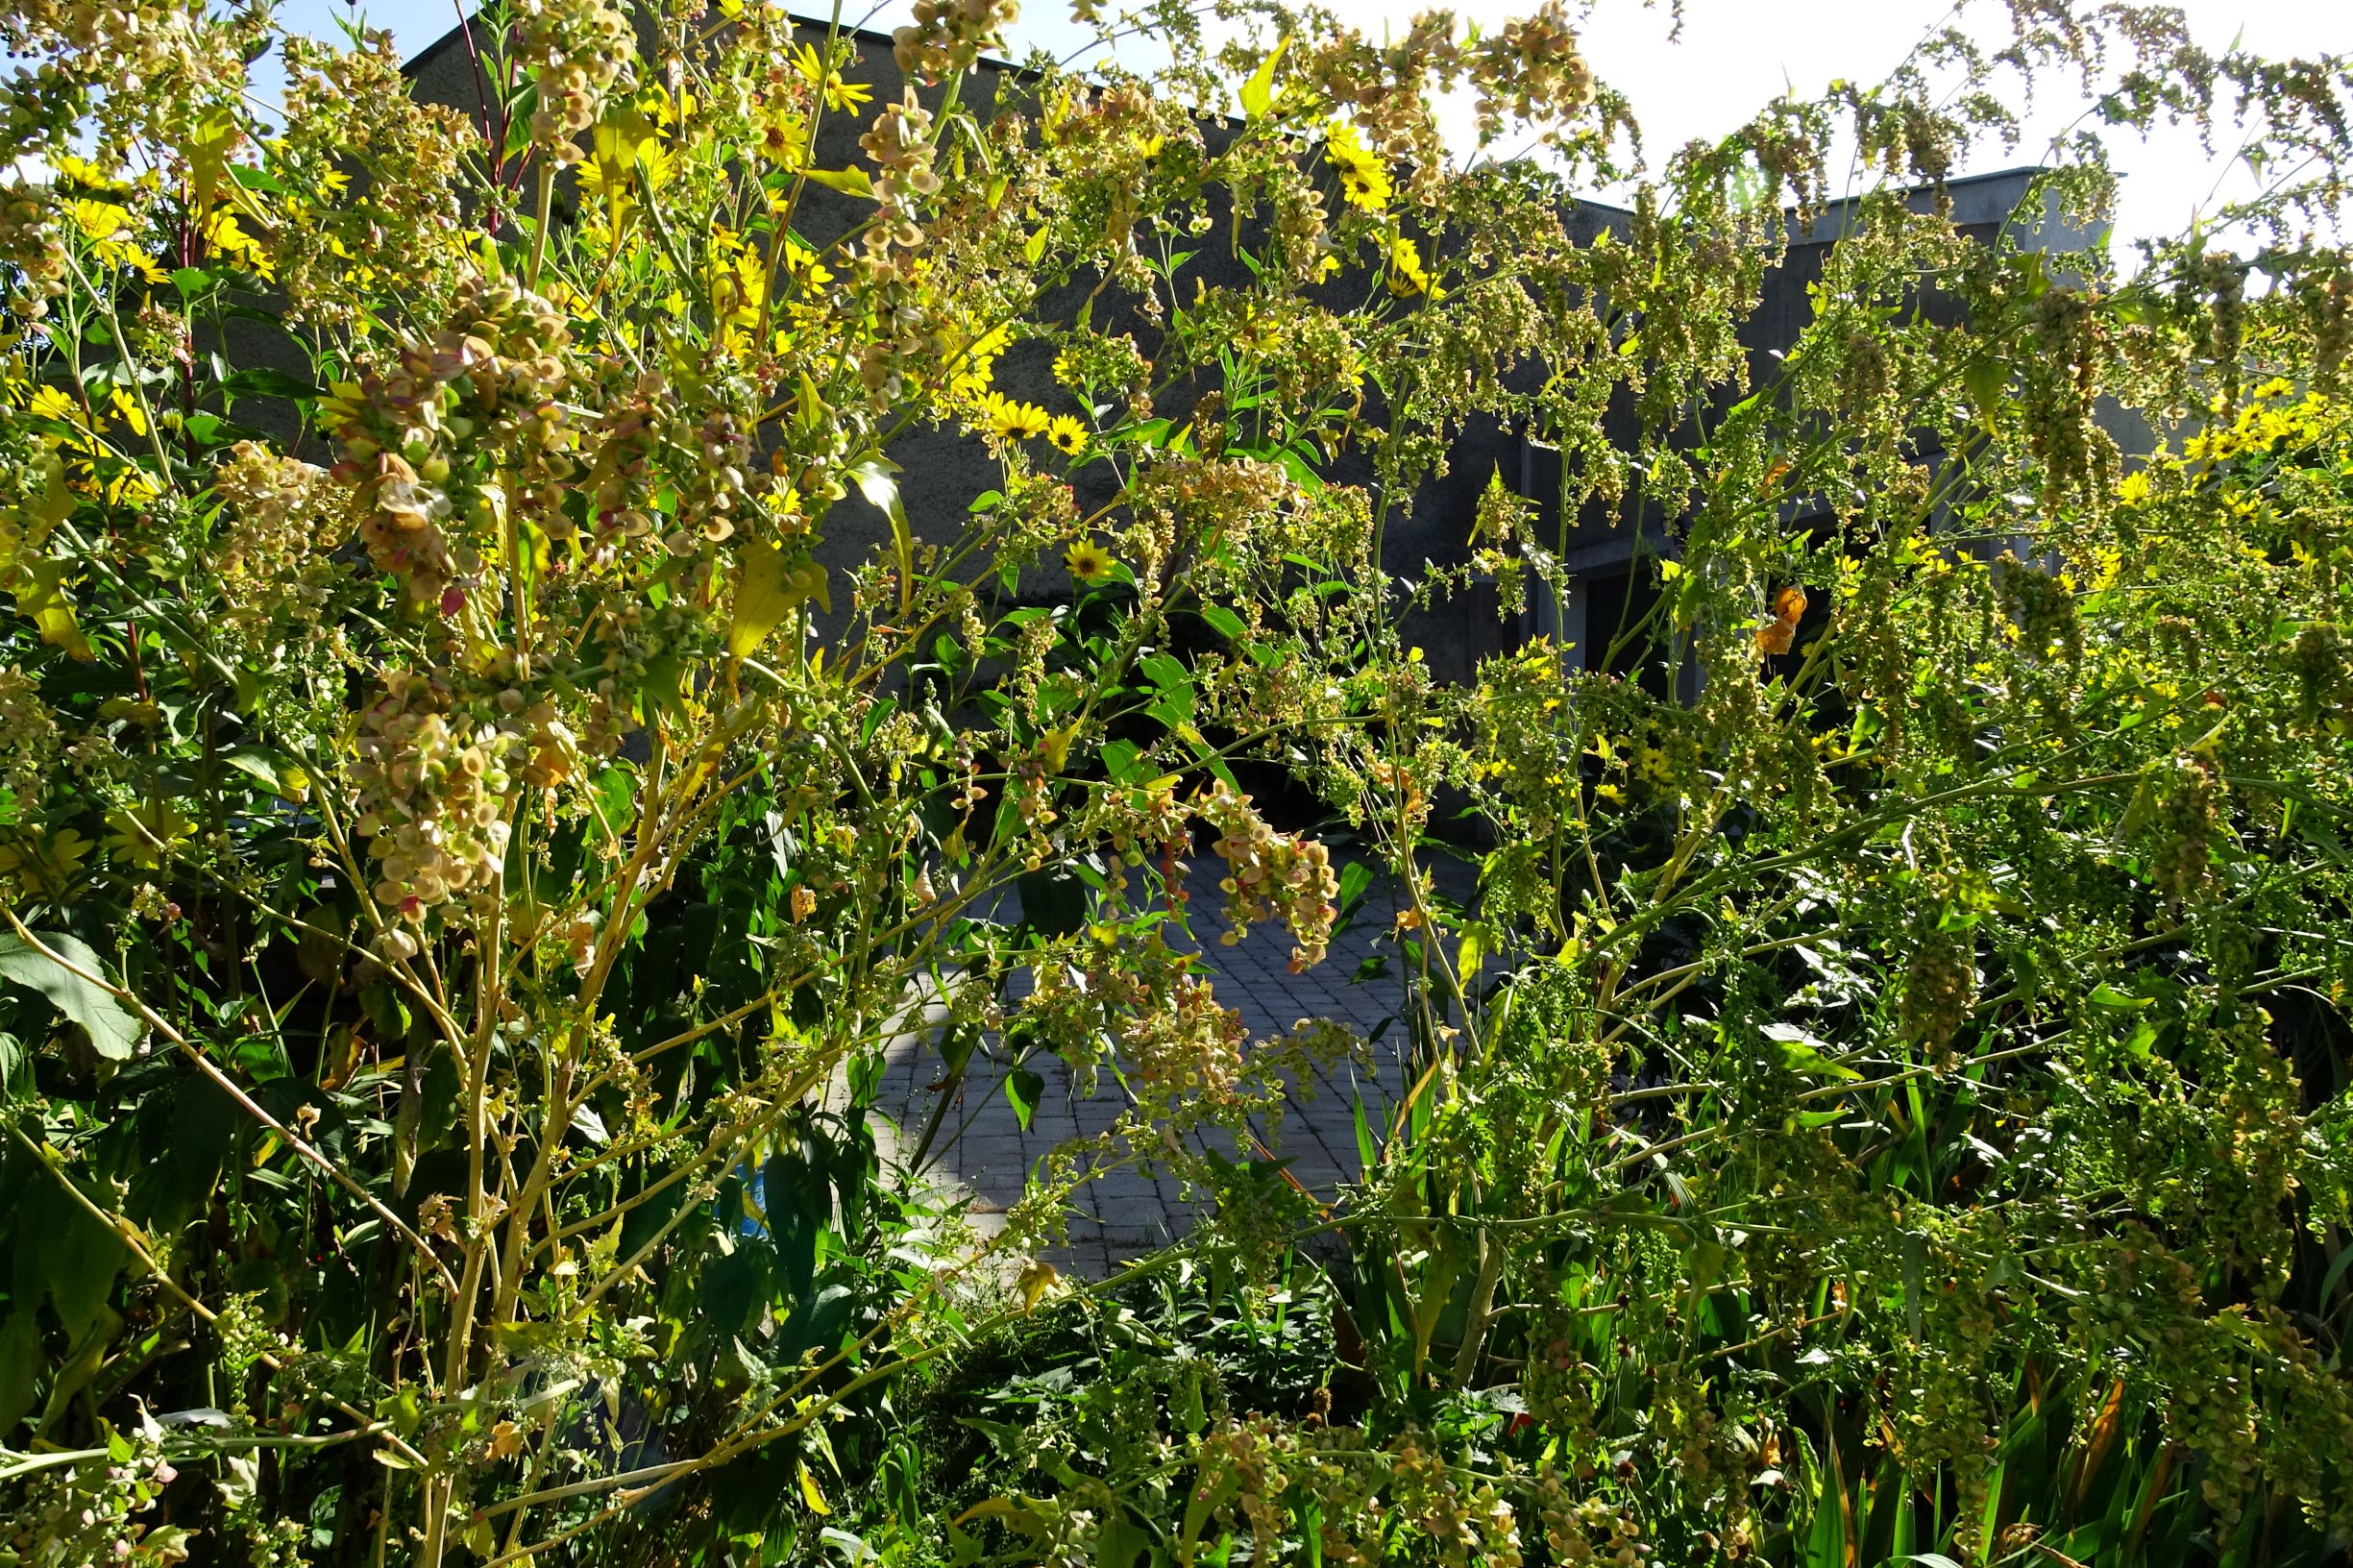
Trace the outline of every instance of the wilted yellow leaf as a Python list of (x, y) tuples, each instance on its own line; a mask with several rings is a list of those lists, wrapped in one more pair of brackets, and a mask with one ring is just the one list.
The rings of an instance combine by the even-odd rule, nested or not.
[(739, 659), (754, 650), (768, 634), (807, 600), (815, 597), (821, 609), (831, 609), (824, 567), (805, 555), (788, 567), (784, 551), (778, 546), (754, 540), (741, 552), (733, 611), (727, 637), (728, 655)]

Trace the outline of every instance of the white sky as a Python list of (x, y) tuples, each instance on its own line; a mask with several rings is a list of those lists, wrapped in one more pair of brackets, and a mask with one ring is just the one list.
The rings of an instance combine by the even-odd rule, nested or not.
[[(1671, 43), (1669, 12), (1631, 0), (1599, 0), (1581, 35), (1584, 49), (1601, 78), (1630, 96), (1654, 162), (1691, 138), (1722, 135), (1787, 86), (1813, 93), (1834, 79), (1877, 82), (1949, 12), (1942, 0), (1685, 0), (1682, 38)], [(2233, 140), (2224, 127), (2211, 156), (2185, 131), (2113, 148), (2112, 159), (2126, 178), (2117, 225), (2120, 238), (2176, 232), (2216, 196), (2248, 189), (2246, 170), (2232, 161)], [(2353, 4), (2322, 0), (2173, 0), (2190, 17), (2194, 37), (2218, 54), (2239, 37), (2248, 49), (2274, 57), (2353, 54)], [(361, 0), (356, 9), (375, 25), (389, 27), (410, 54), (446, 33), (457, 14), (453, 0)], [(1035, 42), (1065, 53), (1091, 35), (1069, 23), (1063, 0), (1030, 0), (1012, 42), (1017, 57)], [(1429, 6), (1432, 0), (1328, 0), (1334, 9), (1372, 34)], [(2030, 115), (2029, 135), (2013, 156), (1989, 148), (1974, 160), (1975, 172), (2036, 162), (2063, 115)], [(326, 34), (353, 10), (339, 0), (284, 0), (280, 12), (289, 25)], [(1455, 0), (1458, 14), (1488, 26), (1528, 8), (1531, 0)], [(908, 0), (883, 0), (868, 24), (887, 28), (906, 19)], [(2073, 94), (2055, 83), (2047, 96), (2070, 115), (2076, 110)], [(1999, 25), (1997, 8), (1983, 4), (1974, 14), (1978, 34)], [(869, 0), (845, 0), (844, 21), (856, 22)], [(827, 0), (797, 0), (795, 11), (822, 12)], [(1130, 43), (1138, 65), (1144, 63), (1149, 45)]]

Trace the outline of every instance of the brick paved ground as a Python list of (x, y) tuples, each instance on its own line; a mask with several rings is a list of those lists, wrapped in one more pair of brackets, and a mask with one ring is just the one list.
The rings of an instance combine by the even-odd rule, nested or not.
[[(1302, 975), (1288, 973), (1289, 938), (1280, 927), (1260, 927), (1238, 944), (1223, 946), (1222, 862), (1207, 855), (1195, 861), (1189, 884), (1190, 924), (1215, 975), (1216, 993), (1226, 1005), (1239, 1008), (1255, 1041), (1282, 1033), (1302, 1017), (1332, 1018), (1376, 1039), (1367, 1065), (1345, 1063), (1289, 1090), (1279, 1137), (1292, 1175), (1323, 1194), (1358, 1173), (1354, 1108), (1360, 1094), (1370, 1115), (1398, 1090), (1405, 1032), (1390, 1019), (1403, 998), (1396, 977), (1355, 978), (1394, 918), (1395, 891), (1385, 878), (1375, 884), (1353, 925), (1335, 940), (1323, 964)], [(927, 1184), (967, 1195), (970, 1223), (983, 1236), (1002, 1228), (1004, 1212), (1020, 1197), (1030, 1170), (1056, 1145), (1111, 1126), (1124, 1106), (1119, 1086), (1107, 1071), (1093, 1098), (1081, 1098), (1060, 1060), (1040, 1054), (1029, 1063), (1047, 1082), (1031, 1125), (1024, 1131), (1003, 1090), (1005, 1063), (987, 1059), (977, 1050), (925, 1169), (916, 1174)], [(1185, 1231), (1191, 1213), (1174, 1179), (1122, 1169), (1081, 1188), (1082, 1211), (1070, 1216), (1069, 1246), (1052, 1259), (1060, 1267), (1098, 1277), (1119, 1261), (1163, 1245)], [(876, 1128), (886, 1160), (902, 1165), (939, 1104), (938, 1064), (925, 1040), (911, 1034), (890, 1049), (877, 1108), (886, 1120)], [(1441, 891), (1467, 900), (1476, 880), (1470, 868), (1449, 860), (1434, 868)]]

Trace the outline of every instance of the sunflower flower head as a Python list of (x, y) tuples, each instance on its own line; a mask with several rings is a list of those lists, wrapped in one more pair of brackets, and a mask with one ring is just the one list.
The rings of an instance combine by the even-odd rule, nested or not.
[(1109, 553), (1091, 538), (1078, 540), (1068, 547), (1065, 553), (1065, 564), (1074, 579), (1090, 585), (1099, 584), (1110, 576), (1114, 563)]
[(132, 216), (128, 209), (114, 203), (80, 197), (70, 204), (70, 211), (78, 230), (91, 241), (92, 254), (105, 265), (135, 269), (151, 284), (160, 284), (168, 277), (135, 242)]
[(994, 366), (1010, 343), (1010, 332), (1000, 324), (972, 339), (958, 357), (951, 375), (951, 388), (958, 396), (987, 401), (993, 390)]
[(112, 857), (147, 870), (157, 870), (178, 853), (180, 846), (192, 836), (194, 823), (166, 801), (126, 806), (108, 813), (110, 829), (102, 845)]
[(984, 401), (984, 414), (991, 431), (999, 440), (1009, 442), (1037, 437), (1047, 433), (1050, 423), (1048, 412), (1039, 405), (1008, 398), (1001, 393), (991, 392)]
[(1393, 183), (1383, 159), (1365, 145), (1354, 125), (1347, 121), (1336, 119), (1328, 123), (1325, 159), (1336, 168), (1344, 197), (1349, 205), (1371, 214), (1385, 211), (1394, 189)]
[(270, 253), (262, 241), (242, 227), (235, 213), (224, 207), (214, 209), (203, 226), (203, 237), (213, 252), (265, 280), (273, 279), (275, 275)]
[(1399, 236), (1390, 244), (1387, 287), (1393, 295), (1404, 298), (1426, 294), (1434, 300), (1443, 296), (1442, 292), (1431, 280), (1417, 246), (1410, 237)]
[(75, 829), (67, 828), (46, 835), (32, 830), (14, 829), (0, 838), (0, 887), (12, 886), (20, 895), (54, 899), (65, 896), (82, 875), (84, 865), (94, 845)]
[(67, 393), (56, 386), (43, 385), (34, 389), (29, 402), (30, 410), (35, 416), (77, 425), (82, 422), (82, 412), (79, 406)]
[(1063, 414), (1052, 418), (1045, 433), (1050, 444), (1067, 456), (1077, 456), (1087, 444), (1088, 434), (1086, 427), (1072, 415)]
[(814, 46), (804, 43), (799, 46), (797, 53), (798, 69), (811, 86), (821, 92), (827, 109), (837, 113), (861, 109), (870, 100), (872, 88), (868, 85), (846, 81), (838, 69), (828, 64)]

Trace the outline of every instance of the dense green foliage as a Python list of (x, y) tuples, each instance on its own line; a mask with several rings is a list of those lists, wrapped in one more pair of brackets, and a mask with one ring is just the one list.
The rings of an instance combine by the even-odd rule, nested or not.
[[(1325, 15), (1252, 9), (1228, 45), (1160, 7), (1175, 63), (1154, 80), (977, 67), (1013, 6), (926, 3), (895, 52), (922, 93), (874, 90), (879, 56), (755, 6), (493, 5), (470, 28), (481, 112), (419, 104), (380, 38), (331, 51), (203, 4), (33, 0), (0, 21), (28, 68), (0, 91), (29, 174), (1, 190), (0, 587), (0, 1561), (1169, 1563), (2326, 1562), (2353, 1540), (2353, 261), (2340, 226), (2353, 85), (2342, 64), (2205, 55), (2164, 13), (2022, 6), (1999, 53), (1939, 34), (1887, 85), (1790, 101), (1641, 177), (1623, 223), (1576, 238), (1565, 192), (1632, 173), (1630, 107), (1592, 81), (1561, 7), (1483, 36), (1437, 15), (1377, 46)], [(2072, 84), (2109, 135), (2239, 105), (2264, 193), (2136, 268), (1957, 229), (1939, 182), (2011, 132), (2003, 91)], [(1120, 1116), (1043, 1164), (998, 1237), (891, 1167), (870, 1107), (887, 1048), (933, 1050), (944, 1086), (994, 1060), (1025, 1105), (1051, 1052)], [(1222, 859), (1232, 920), (1313, 966), (1379, 867), (1404, 891), (1384, 948), (1408, 1003), (1379, 1046), (1327, 1022), (1254, 1041), (1186, 939), (1183, 865)], [(1361, 1118), (1362, 1182), (1317, 1195), (1192, 1139), (1268, 1110), (1305, 1062), (1404, 1041), (1406, 1085)], [(1583, 650), (1536, 638), (1444, 684), (1406, 629), (1475, 594), (1570, 596), (1560, 562), (1580, 523), (1635, 536), (1639, 590)], [(1199, 1234), (1109, 1282), (1064, 1280), (1045, 1262), (1079, 1187), (1128, 1164), (1170, 1171), (1205, 1200)], [(1561, 454), (1557, 495), (1486, 491), (1456, 565), (1398, 557), (1467, 432), (1499, 425)], [(1872, 170), (1786, 353), (1752, 353), (1763, 282), (1820, 207), (1842, 136)], [(896, 459), (962, 430), (993, 470), (968, 513), (926, 516)], [(2109, 195), (2099, 133), (2085, 132), (2028, 200), (2088, 225)], [(1462, 89), (1486, 145), (1540, 136), (1550, 162), (1448, 158), (1434, 105)], [(1329, 820), (1269, 822), (1235, 772), (1280, 768)], [(245, 92), (265, 46), (289, 73), (282, 126)], [(1477, 860), (1473, 906), (1439, 897), (1431, 863)], [(820, 160), (842, 116), (861, 127), (854, 167)]]

